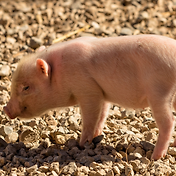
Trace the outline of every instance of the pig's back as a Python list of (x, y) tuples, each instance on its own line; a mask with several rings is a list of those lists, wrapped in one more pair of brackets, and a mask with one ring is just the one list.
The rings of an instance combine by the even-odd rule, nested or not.
[(89, 71), (92, 76), (100, 86), (104, 92), (106, 100), (123, 105), (124, 106), (137, 108), (142, 107), (148, 106), (147, 97), (147, 93), (150, 89), (150, 85), (154, 85), (156, 81), (162, 81), (162, 85), (169, 79), (170, 82), (174, 81), (176, 74), (176, 62), (175, 58), (176, 54), (176, 42), (172, 39), (164, 37), (151, 35), (139, 35), (141, 36), (118, 37), (114, 38), (100, 39), (92, 41), (92, 54), (90, 58)]

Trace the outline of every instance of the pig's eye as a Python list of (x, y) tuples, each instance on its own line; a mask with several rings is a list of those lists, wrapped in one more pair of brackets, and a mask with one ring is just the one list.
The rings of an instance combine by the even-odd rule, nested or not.
[(23, 107), (25, 108), (22, 110), (26, 111), (27, 109), (27, 107)]
[(26, 86), (22, 89), (25, 91), (29, 89), (29, 86)]

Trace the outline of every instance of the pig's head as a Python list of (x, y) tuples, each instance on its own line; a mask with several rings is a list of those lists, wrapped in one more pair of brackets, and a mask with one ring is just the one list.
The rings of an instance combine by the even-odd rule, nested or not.
[(4, 108), (4, 112), (12, 119), (17, 118), (15, 117), (26, 118), (30, 118), (39, 115), (47, 110), (48, 97), (47, 92), (50, 86), (50, 67), (47, 63), (47, 62), (42, 59), (37, 59), (37, 55), (33, 53), (33, 55), (28, 56), (23, 59), (19, 62), (18, 66), (12, 78), (11, 94), (10, 99), (6, 106)]

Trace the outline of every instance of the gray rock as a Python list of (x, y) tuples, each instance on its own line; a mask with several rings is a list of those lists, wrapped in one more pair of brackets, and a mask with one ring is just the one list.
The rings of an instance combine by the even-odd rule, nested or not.
[(30, 167), (25, 170), (29, 173), (36, 171), (38, 168), (38, 166), (37, 165), (34, 165)]
[(0, 68), (0, 76), (9, 76), (10, 72), (10, 67), (7, 65), (2, 65)]
[(121, 29), (120, 35), (132, 35), (132, 30), (129, 28), (125, 27)]
[(75, 175), (74, 174), (76, 173), (77, 169), (77, 167), (75, 162), (70, 162), (68, 165), (64, 166), (62, 173), (67, 174)]
[[(6, 40), (8, 43), (15, 44), (16, 40), (16, 39), (11, 37), (7, 37)], [(14, 33), (13, 31), (12, 33)]]
[(13, 143), (17, 141), (18, 139), (18, 133), (14, 132), (12, 132), (5, 137), (6, 142), (11, 143)]
[(4, 165), (6, 160), (5, 157), (1, 157), (0, 155), (0, 166), (3, 166)]
[(13, 132), (13, 128), (11, 126), (7, 126), (3, 125), (0, 127), (0, 135), (4, 136), (4, 137), (8, 135)]
[(37, 47), (41, 46), (42, 42), (42, 40), (36, 37), (32, 37), (30, 40), (29, 46), (34, 49), (39, 48)]

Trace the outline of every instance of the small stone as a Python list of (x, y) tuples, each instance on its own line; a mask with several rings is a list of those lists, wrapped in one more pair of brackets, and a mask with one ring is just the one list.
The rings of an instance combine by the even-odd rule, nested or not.
[(7, 65), (2, 65), (0, 68), (0, 76), (9, 76), (10, 72), (10, 67)]
[(66, 132), (65, 133), (65, 128), (61, 126), (59, 126), (58, 129), (57, 133), (61, 134), (65, 134)]
[(5, 157), (1, 157), (0, 155), (0, 166), (2, 167), (5, 163), (6, 160)]
[(169, 162), (172, 164), (176, 163), (175, 162), (175, 157), (170, 156), (169, 158)]
[(6, 141), (5, 141), (3, 136), (0, 136), (0, 147), (6, 147), (8, 145)]
[(6, 142), (11, 143), (15, 143), (18, 139), (18, 133), (14, 132), (11, 133), (5, 137)]
[(155, 146), (151, 143), (150, 142), (142, 141), (140, 143), (143, 147), (145, 151), (153, 150)]
[(66, 140), (64, 136), (62, 135), (56, 135), (55, 138), (55, 142), (58, 144), (65, 144)]
[(29, 46), (34, 49), (36, 49), (40, 46), (41, 46), (42, 43), (41, 39), (34, 37), (33, 36), (30, 40)]
[(101, 155), (101, 160), (102, 162), (106, 161), (110, 161), (115, 162), (114, 156), (113, 158), (111, 155)]
[(85, 166), (82, 166), (78, 169), (86, 175), (88, 175), (89, 171), (89, 167)]
[(151, 151), (147, 151), (146, 153), (146, 157), (149, 159), (151, 159), (151, 158), (153, 151), (149, 150)]
[(128, 147), (127, 153), (128, 152), (129, 153), (133, 153), (134, 152), (136, 148), (131, 145)]
[(9, 126), (2, 125), (0, 128), (0, 135), (4, 136), (4, 137), (8, 135), (13, 132), (13, 128)]
[(58, 176), (60, 174), (58, 173), (53, 170), (51, 171), (52, 175), (53, 176)]
[(49, 167), (47, 166), (40, 166), (38, 169), (38, 171), (46, 173), (47, 171), (48, 173)]
[(176, 148), (174, 147), (169, 147), (168, 152), (170, 155), (175, 156), (176, 156)]
[(23, 24), (25, 25), (21, 25), (19, 29), (19, 30), (24, 32), (29, 30), (29, 25), (27, 24)]
[(15, 154), (17, 149), (18, 148), (14, 148), (16, 147), (11, 144), (8, 144), (4, 151), (6, 155), (8, 155), (12, 153)]
[(96, 137), (91, 141), (95, 144), (93, 145), (95, 145), (99, 143), (103, 140), (104, 136), (105, 135), (100, 135)]
[(100, 27), (98, 23), (94, 21), (93, 20), (92, 25), (95, 29), (99, 29)]
[(27, 172), (30, 173), (36, 171), (38, 168), (37, 164), (35, 165), (34, 165), (26, 169)]
[(39, 24), (42, 24), (43, 22), (42, 16), (39, 12), (36, 16), (36, 19)]
[(94, 158), (89, 156), (84, 156), (80, 158), (80, 163), (86, 165), (90, 165), (90, 162), (91, 164), (94, 160)]
[(28, 125), (33, 128), (34, 126), (38, 125), (38, 121), (36, 120), (31, 120)]
[(97, 22), (93, 21), (92, 24), (92, 25), (94, 29), (96, 34), (100, 34), (104, 31), (100, 28), (100, 26)]
[(34, 164), (30, 161), (28, 162), (27, 160), (24, 164), (24, 166), (29, 168), (30, 167)]
[(16, 172), (12, 171), (14, 172), (11, 172), (10, 176), (18, 176)]
[(150, 161), (148, 158), (144, 157), (142, 157), (141, 159), (140, 157), (140, 162), (147, 165), (151, 162)]
[(148, 12), (144, 11), (141, 13), (141, 18), (142, 20), (146, 20), (149, 19), (149, 15)]
[(79, 125), (77, 119), (77, 117), (75, 116), (70, 116), (69, 120), (68, 121), (70, 125), (69, 124), (70, 129), (75, 130), (73, 131), (78, 130), (79, 130)]
[(81, 6), (81, 2), (77, 1), (73, 3), (72, 2), (71, 8), (74, 9), (79, 9)]
[(76, 163), (74, 162), (70, 162), (69, 164), (63, 167), (62, 173), (67, 174), (75, 175), (74, 174), (76, 173), (77, 169)]
[(47, 8), (46, 11), (46, 15), (47, 13), (48, 20), (51, 20), (52, 15), (53, 11), (51, 8)]
[(48, 126), (57, 126), (57, 122), (53, 116), (49, 116), (46, 118), (46, 122)]
[(14, 45), (16, 41), (16, 39), (11, 37), (7, 37), (6, 40), (7, 42), (13, 44)]
[(133, 169), (135, 172), (139, 172), (139, 170), (140, 160), (133, 160), (131, 161), (130, 162), (131, 166), (132, 164)]
[(22, 132), (19, 136), (19, 141), (25, 143), (23, 144), (28, 144), (33, 143), (38, 140), (38, 136), (37, 135), (33, 130), (29, 129), (24, 129), (24, 131), (22, 131)]
[(121, 29), (120, 35), (132, 35), (132, 30), (129, 28), (124, 27), (124, 28)]
[(120, 175), (120, 171), (118, 167), (119, 166), (114, 166), (113, 169), (114, 173)]
[(137, 147), (133, 152), (133, 153), (137, 153), (141, 155), (139, 156), (143, 156), (145, 153), (145, 152), (141, 147)]
[(55, 174), (56, 172), (59, 176), (59, 162), (55, 162), (51, 163), (49, 170), (50, 168), (51, 171), (55, 171)]
[(134, 175), (133, 167), (131, 165), (127, 164), (126, 163), (125, 170), (125, 175), (131, 176), (135, 176)]
[(125, 167), (122, 163), (118, 163), (115, 165), (119, 168), (120, 172), (124, 172)]
[(114, 176), (114, 172), (111, 170), (109, 170), (106, 175), (107, 176)]

